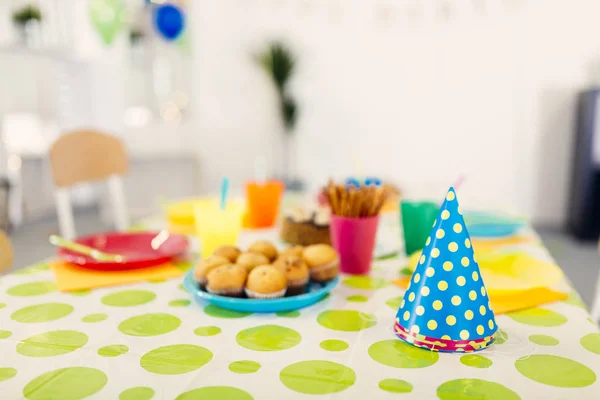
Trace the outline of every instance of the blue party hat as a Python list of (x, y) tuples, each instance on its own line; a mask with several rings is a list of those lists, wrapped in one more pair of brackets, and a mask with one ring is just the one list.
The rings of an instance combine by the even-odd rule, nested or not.
[[(458, 202), (454, 188), (450, 187), (434, 224), (396, 316), (396, 331), (399, 337), (412, 343), (418, 342), (422, 344), (444, 343), (448, 351), (464, 351), (464, 349), (452, 350), (464, 343), (470, 343), (474, 349), (480, 349), (490, 344), (497, 329), (496, 322), (478, 264), (475, 260), (470, 238)], [(444, 349), (420, 345), (436, 351)]]

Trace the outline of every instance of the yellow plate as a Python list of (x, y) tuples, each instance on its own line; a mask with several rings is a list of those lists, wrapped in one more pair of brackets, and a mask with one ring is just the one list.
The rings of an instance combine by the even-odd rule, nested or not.
[[(501, 295), (516, 291), (522, 291), (548, 287), (553, 285), (560, 281), (563, 276), (563, 272), (557, 265), (540, 261), (524, 253), (497, 253), (495, 254), (488, 254), (484, 256), (476, 257), (487, 291), (490, 293)], [(409, 259), (409, 263), (408, 268), (413, 272), (415, 268), (420, 257), (420, 251), (414, 253)]]

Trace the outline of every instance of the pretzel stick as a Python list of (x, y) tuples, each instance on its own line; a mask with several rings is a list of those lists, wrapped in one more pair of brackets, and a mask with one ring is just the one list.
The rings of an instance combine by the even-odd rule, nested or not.
[(379, 198), (375, 208), (375, 215), (379, 214), (381, 209), (383, 206), (387, 198), (387, 193), (383, 190), (382, 189), (379, 193)]
[(360, 189), (356, 194), (356, 201), (353, 214), (353, 217), (357, 217), (360, 218), (361, 214), (361, 210), (363, 198)]

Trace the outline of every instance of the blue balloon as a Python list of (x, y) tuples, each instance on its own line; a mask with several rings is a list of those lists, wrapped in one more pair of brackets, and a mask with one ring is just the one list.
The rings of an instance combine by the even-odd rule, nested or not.
[(180, 35), (184, 28), (184, 23), (185, 21), (183, 12), (177, 7), (171, 4), (166, 4), (154, 8), (153, 14), (154, 18), (154, 23), (157, 30), (165, 39), (171, 41), (176, 39)]

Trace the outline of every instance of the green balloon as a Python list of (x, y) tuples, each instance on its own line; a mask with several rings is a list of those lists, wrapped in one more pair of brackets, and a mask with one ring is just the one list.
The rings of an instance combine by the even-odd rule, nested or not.
[(117, 34), (122, 29), (122, 18), (125, 7), (123, 0), (92, 0), (90, 3), (90, 15), (92, 24), (99, 34), (105, 44), (110, 45), (112, 44)]

